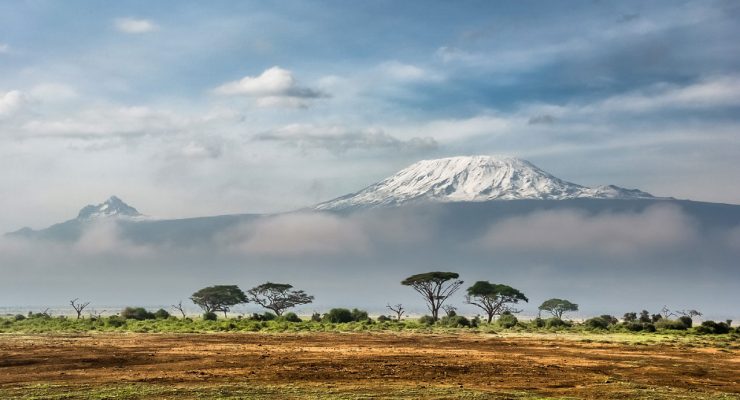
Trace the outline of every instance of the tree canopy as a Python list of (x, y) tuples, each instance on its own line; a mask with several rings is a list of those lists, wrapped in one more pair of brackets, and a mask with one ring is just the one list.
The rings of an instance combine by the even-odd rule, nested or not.
[(315, 300), (313, 296), (307, 294), (301, 290), (292, 290), (293, 286), (289, 284), (267, 282), (251, 289), (247, 292), (251, 301), (263, 307), (273, 311), (276, 315), (280, 316), (287, 309), (303, 304), (308, 304)]
[(555, 317), (561, 320), (563, 313), (573, 311), (578, 311), (578, 305), (567, 300), (562, 299), (552, 298), (544, 302), (539, 306), (539, 310), (546, 311), (550, 313)]
[(235, 285), (217, 285), (204, 288), (199, 290), (192, 295), (190, 299), (197, 305), (203, 309), (205, 313), (209, 313), (219, 311), (224, 312), (224, 317), (233, 305), (249, 302), (243, 291)]
[(423, 296), (425, 300), (434, 320), (438, 320), (439, 310), (447, 299), (458, 290), (463, 283), (459, 278), (459, 274), (454, 272), (444, 272), (437, 271), (413, 275), (402, 281), (400, 284), (411, 287)]
[(494, 315), (499, 315), (506, 310), (513, 313), (520, 311), (514, 309), (509, 306), (511, 304), (516, 304), (520, 301), (528, 302), (528, 298), (520, 291), (510, 286), (502, 284), (493, 284), (487, 281), (477, 281), (472, 286), (467, 289), (466, 303), (477, 306), (486, 312), (489, 324), (492, 320)]

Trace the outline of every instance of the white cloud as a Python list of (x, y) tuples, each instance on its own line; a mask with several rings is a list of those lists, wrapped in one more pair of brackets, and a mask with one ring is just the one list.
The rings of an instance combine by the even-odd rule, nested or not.
[(239, 80), (226, 83), (214, 89), (213, 92), (220, 95), (242, 95), (256, 98), (257, 106), (268, 107), (307, 107), (309, 100), (326, 96), (321, 91), (299, 86), (296, 82), (291, 71), (275, 66), (263, 71), (259, 76), (247, 76)]
[(218, 158), (222, 153), (222, 148), (215, 144), (207, 144), (191, 141), (184, 146), (181, 150), (181, 155), (188, 158), (198, 159), (199, 158)]
[(28, 98), (23, 92), (16, 90), (5, 92), (5, 93), (0, 92), (0, 118), (8, 117), (18, 112), (28, 101)]
[(69, 85), (58, 83), (42, 83), (34, 86), (29, 92), (31, 96), (42, 101), (52, 102), (57, 101), (66, 101), (77, 97), (77, 93), (75, 89)]
[(433, 80), (439, 79), (440, 78), (424, 69), (414, 65), (401, 63), (397, 61), (390, 61), (380, 64), (379, 69), (383, 75), (397, 81), (404, 81), (409, 82)]
[(0, 54), (10, 53), (10, 47), (8, 44), (4, 43), (0, 43)]
[(118, 31), (131, 34), (138, 34), (151, 32), (156, 30), (160, 28), (156, 24), (149, 20), (144, 19), (124, 18), (120, 18), (115, 20), (115, 26)]

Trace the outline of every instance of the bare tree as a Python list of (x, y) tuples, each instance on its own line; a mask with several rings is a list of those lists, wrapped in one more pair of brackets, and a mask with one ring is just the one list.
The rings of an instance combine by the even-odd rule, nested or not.
[(393, 312), (396, 313), (396, 321), (400, 321), (402, 317), (405, 312), (403, 305), (399, 303), (400, 304), (393, 305), (387, 304), (386, 308), (387, 308)]
[(94, 309), (92, 310), (91, 310), (89, 314), (91, 319), (99, 319), (103, 316), (101, 315), (107, 311), (108, 310), (104, 310), (98, 311)]
[(456, 312), (457, 308), (451, 305), (444, 305), (442, 308), (445, 312), (448, 317), (453, 317), (457, 315)]
[(179, 311), (182, 315), (183, 320), (184, 319), (186, 318), (186, 314), (184, 310), (184, 308), (182, 304), (182, 300), (180, 300), (177, 305), (172, 305), (171, 307), (175, 310)]
[(79, 298), (76, 298), (72, 300), (71, 299), (70, 303), (72, 307), (73, 307), (77, 314), (77, 319), (80, 319), (83, 311), (90, 303), (91, 302), (83, 302), (85, 303), (78, 302)]
[(664, 319), (668, 319), (672, 316), (673, 316), (677, 315), (670, 311), (666, 305), (664, 305), (660, 312), (660, 313)]
[(686, 310), (676, 311), (675, 313), (682, 316), (687, 316), (691, 318), (698, 316), (702, 316), (704, 314), (694, 309), (690, 309), (692, 310)]

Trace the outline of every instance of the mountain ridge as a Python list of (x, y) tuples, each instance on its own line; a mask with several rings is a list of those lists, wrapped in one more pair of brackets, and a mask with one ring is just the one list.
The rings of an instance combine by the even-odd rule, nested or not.
[(401, 170), (393, 175), (356, 192), (314, 205), (315, 210), (338, 210), (348, 208), (358, 208), (396, 206), (412, 202), (426, 201), (449, 202), (473, 202), (503, 200), (560, 200), (580, 198), (607, 199), (657, 199), (657, 197), (637, 189), (627, 189), (612, 185), (605, 185), (592, 188), (562, 180), (544, 171), (528, 161), (512, 157), (476, 156), (459, 156), (446, 158), (419, 161)]

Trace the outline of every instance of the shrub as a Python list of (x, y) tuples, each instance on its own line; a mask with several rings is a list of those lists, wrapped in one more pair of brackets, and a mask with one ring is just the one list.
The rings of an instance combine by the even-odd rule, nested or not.
[(155, 319), (167, 319), (170, 317), (170, 313), (165, 310), (161, 308), (154, 312)]
[(25, 316), (21, 314), (18, 314), (14, 316), (14, 320), (17, 321), (21, 321), (26, 319), (26, 317)]
[(435, 320), (432, 316), (426, 315), (423, 316), (419, 318), (419, 323), (426, 325), (434, 325), (436, 321)]
[(594, 317), (596, 318), (591, 318), (585, 321), (584, 324), (587, 328), (592, 329), (608, 329), (609, 325), (609, 321), (608, 321), (601, 317)]
[(106, 326), (115, 327), (120, 327), (124, 325), (126, 320), (118, 316), (110, 316), (105, 320), (105, 324)]
[(688, 328), (691, 328), (693, 324), (693, 321), (691, 317), (689, 316), (682, 316), (677, 319), (682, 323), (682, 324)]
[(320, 322), (322, 321), (322, 317), (320, 313), (316, 312), (314, 312), (311, 317), (311, 321), (316, 322)]
[(545, 325), (545, 320), (539, 317), (538, 317), (533, 320), (532, 319), (532, 323), (535, 327), (540, 328), (544, 327)]
[(140, 320), (155, 319), (155, 315), (152, 313), (141, 307), (126, 307), (120, 314), (121, 317), (125, 319), (131, 319)]
[(207, 312), (202, 315), (203, 320), (208, 321), (216, 321), (217, 319), (217, 314), (213, 312)]
[(548, 328), (555, 328), (568, 327), (572, 326), (572, 324), (563, 320), (562, 319), (553, 317), (546, 320), (545, 321), (545, 327)]
[(627, 330), (635, 332), (644, 330), (643, 329), (643, 324), (635, 322), (626, 322), (625, 321), (624, 326)]
[(656, 330), (656, 326), (652, 323), (647, 323), (643, 324), (643, 330), (647, 332), (655, 332)]
[(509, 313), (505, 314), (503, 314), (497, 319), (496, 324), (503, 328), (511, 328), (517, 325), (518, 321), (518, 319), (513, 315)]
[(463, 316), (457, 315), (450, 316), (445, 316), (440, 319), (439, 323), (445, 326), (452, 327), (470, 327), (470, 321)]
[(379, 315), (377, 319), (378, 322), (391, 322), (393, 319), (390, 317), (383, 315)]
[(277, 315), (271, 312), (264, 312), (260, 317), (261, 319), (259, 320), (264, 321), (271, 321), (277, 319)]
[(481, 322), (481, 320), (480, 316), (476, 315), (475, 317), (470, 320), (470, 326), (475, 328), (479, 326)]
[(605, 314), (606, 315), (601, 315), (600, 318), (607, 322), (608, 325), (614, 325), (618, 323), (619, 322), (617, 318), (611, 315)]
[(687, 326), (682, 322), (678, 320), (673, 320), (662, 318), (655, 323), (655, 327), (658, 329), (673, 330), (686, 330)]
[(302, 322), (302, 320), (293, 312), (288, 312), (281, 317), (281, 319), (288, 322), (292, 322), (296, 323), (298, 322)]
[(367, 312), (363, 310), (360, 310), (356, 308), (354, 308), (351, 312), (352, 320), (358, 322), (365, 321), (370, 319)]
[(324, 315), (323, 320), (328, 322), (335, 323), (345, 323), (352, 322), (354, 319), (351, 311), (345, 308), (334, 308)]
[(712, 334), (726, 334), (730, 332), (731, 328), (727, 323), (723, 322), (718, 323), (714, 321), (704, 321), (700, 326), (696, 328), (697, 333)]

